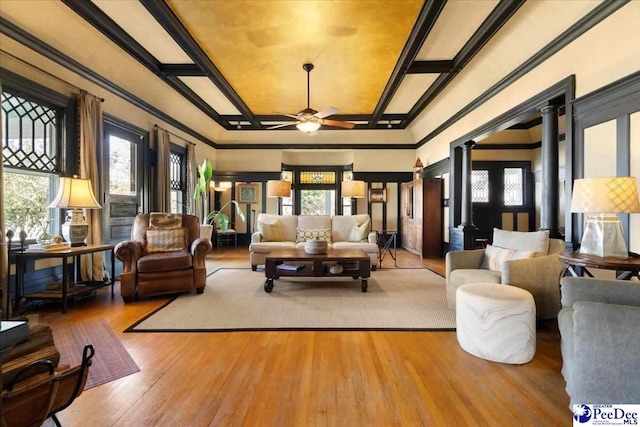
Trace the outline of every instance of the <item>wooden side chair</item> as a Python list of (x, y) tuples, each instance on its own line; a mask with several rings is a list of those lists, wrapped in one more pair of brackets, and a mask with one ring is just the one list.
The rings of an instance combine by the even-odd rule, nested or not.
[[(73, 402), (83, 391), (95, 351), (92, 345), (85, 345), (81, 365), (56, 371), (52, 362), (48, 360), (38, 360), (23, 368), (13, 379), (6, 389), (2, 393), (2, 427), (23, 426), (40, 426), (46, 419), (51, 418), (57, 426), (62, 427), (55, 414), (69, 407)], [(22, 380), (33, 368), (47, 366), (47, 372)]]

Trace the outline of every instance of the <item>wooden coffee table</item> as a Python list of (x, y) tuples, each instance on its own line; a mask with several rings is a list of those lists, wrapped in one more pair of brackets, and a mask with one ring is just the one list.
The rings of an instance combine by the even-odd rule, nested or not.
[[(367, 280), (370, 276), (371, 259), (364, 251), (355, 249), (330, 250), (325, 254), (306, 254), (303, 249), (297, 250), (274, 250), (265, 258), (265, 273), (266, 279), (264, 285), (265, 292), (270, 293), (273, 289), (275, 280), (281, 277), (351, 277), (356, 280), (360, 277), (362, 292), (366, 292), (368, 287)], [(337, 263), (343, 265), (343, 272), (336, 274), (330, 273), (329, 268)], [(296, 269), (288, 270), (283, 269), (282, 264), (290, 266), (300, 266)]]

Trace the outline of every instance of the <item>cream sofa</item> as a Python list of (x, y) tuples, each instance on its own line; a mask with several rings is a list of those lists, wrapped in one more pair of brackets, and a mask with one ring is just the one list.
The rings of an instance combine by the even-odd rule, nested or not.
[[(258, 265), (264, 265), (266, 256), (274, 249), (289, 249), (304, 248), (304, 242), (297, 243), (298, 229), (308, 230), (331, 229), (331, 242), (328, 247), (335, 249), (361, 249), (370, 257), (372, 269), (375, 269), (378, 258), (378, 247), (375, 233), (371, 231), (371, 222), (368, 214), (362, 214), (347, 216), (338, 215), (334, 216), (323, 215), (317, 216), (283, 216), (271, 214), (262, 213), (258, 214), (258, 223), (271, 224), (278, 220), (282, 233), (283, 241), (266, 241), (259, 230), (251, 235), (251, 243), (249, 247), (251, 268), (255, 271)], [(349, 241), (350, 232), (356, 224), (361, 225), (368, 222), (368, 231), (366, 240), (355, 242)]]

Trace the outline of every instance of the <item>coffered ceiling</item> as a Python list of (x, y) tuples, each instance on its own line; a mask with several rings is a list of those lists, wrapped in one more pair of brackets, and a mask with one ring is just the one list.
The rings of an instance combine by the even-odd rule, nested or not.
[(309, 87), (310, 108), (319, 111), (331, 106), (340, 111), (327, 118), (356, 124), (352, 130), (323, 125), (314, 142), (328, 144), (385, 144), (406, 148), (415, 147), (443, 126), (446, 120), (478, 104), (478, 98), (490, 97), (502, 80), (532, 68), (556, 47), (568, 43), (590, 25), (590, 16), (603, 16), (615, 8), (598, 0), (550, 1), (504, 0), (174, 0), (63, 0), (59, 2), (0, 1), (0, 32), (71, 69), (85, 68), (93, 80), (114, 93), (126, 93), (125, 99), (166, 121), (171, 116), (176, 127), (211, 144), (280, 144), (300, 143), (296, 126), (269, 128), (292, 121), (291, 116), (307, 107), (307, 75), (301, 66), (306, 63), (314, 64)]
[[(310, 75), (310, 107), (317, 110), (335, 106), (339, 111), (332, 119), (350, 121), (356, 124), (355, 129), (404, 129), (428, 103), (425, 94), (436, 95), (519, 8), (525, 0), (433, 1), (408, 0), (308, 1), (272, 0), (239, 1), (155, 0), (126, 1), (96, 0), (90, 3), (82, 0), (63, 0), (64, 3), (159, 75), (227, 130), (263, 129), (291, 120), (277, 112), (294, 115), (307, 106), (307, 76), (301, 65), (311, 62), (315, 66)], [(293, 125), (278, 131), (297, 130)]]

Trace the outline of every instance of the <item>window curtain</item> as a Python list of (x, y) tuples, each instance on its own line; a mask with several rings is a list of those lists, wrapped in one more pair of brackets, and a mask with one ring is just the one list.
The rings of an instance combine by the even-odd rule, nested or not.
[(156, 130), (157, 151), (156, 184), (157, 182), (156, 192), (156, 206), (159, 212), (171, 212), (170, 173), (170, 137), (168, 132), (159, 127)]
[[(0, 192), (0, 297), (1, 302), (0, 311), (4, 310), (7, 305), (6, 303), (9, 298), (8, 280), (9, 274), (7, 241), (5, 237), (4, 190)], [(3, 160), (0, 164), (0, 188), (4, 189), (3, 164)], [(2, 114), (0, 114), (0, 142), (3, 142), (3, 134), (4, 128), (2, 118)], [(10, 313), (3, 312), (1, 318), (10, 318)], [(2, 92), (2, 85), (0, 82), (0, 95)]]
[(197, 202), (193, 197), (198, 177), (197, 174), (197, 167), (195, 157), (195, 145), (190, 143), (187, 145), (187, 159), (186, 163), (187, 186), (186, 191), (187, 193), (185, 198), (187, 202), (187, 213), (193, 215), (198, 215), (202, 211), (200, 198)]
[[(98, 166), (98, 155), (102, 153), (103, 141), (102, 101), (94, 96), (83, 91), (79, 96), (80, 148), (80, 177), (91, 181), (94, 193), (97, 199), (101, 202), (100, 177)], [(81, 256), (81, 276), (83, 280), (91, 280), (100, 281), (109, 275), (104, 267), (104, 253), (100, 252)], [(84, 209), (85, 220), (89, 225), (89, 234), (86, 240), (87, 244), (102, 244), (102, 209)]]

